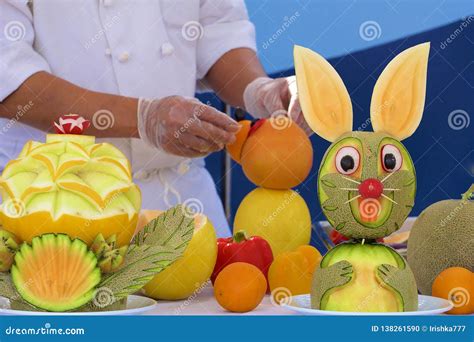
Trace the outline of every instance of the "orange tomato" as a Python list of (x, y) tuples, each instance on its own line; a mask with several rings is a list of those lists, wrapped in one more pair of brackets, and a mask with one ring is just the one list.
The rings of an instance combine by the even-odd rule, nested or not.
[(236, 262), (225, 267), (218, 275), (214, 284), (214, 295), (218, 303), (225, 309), (232, 312), (247, 312), (256, 308), (261, 302), (265, 294), (267, 287), (267, 282), (262, 272), (256, 266), (243, 262)]
[(295, 251), (283, 253), (277, 256), (270, 267), (268, 274), (268, 279), (274, 302), (280, 303), (290, 296), (310, 293), (313, 274), (322, 259), (321, 255), (317, 249), (308, 245), (304, 245), (298, 247)]
[(474, 273), (467, 269), (460, 267), (450, 267), (441, 272), (435, 279), (432, 285), (432, 295), (438, 297), (450, 300), (453, 304), (454, 308), (447, 312), (450, 314), (470, 314), (474, 313)]

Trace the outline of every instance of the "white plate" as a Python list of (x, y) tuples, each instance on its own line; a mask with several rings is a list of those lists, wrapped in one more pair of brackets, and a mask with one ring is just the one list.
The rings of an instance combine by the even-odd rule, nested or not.
[(0, 315), (26, 315), (41, 316), (45, 315), (52, 316), (70, 315), (79, 316), (97, 316), (120, 315), (130, 315), (143, 314), (156, 309), (157, 304), (155, 300), (142, 296), (130, 295), (127, 299), (127, 305), (126, 309), (120, 310), (97, 312), (69, 312), (65, 313), (51, 312), (45, 312), (23, 311), (10, 309), (10, 303), (8, 299), (0, 296)]
[(400, 312), (346, 312), (334, 311), (316, 310), (311, 308), (310, 294), (308, 294), (289, 297), (289, 303), (280, 304), (285, 308), (305, 315), (355, 315), (359, 316), (380, 315), (408, 316), (413, 315), (431, 315), (440, 314), (450, 310), (453, 306), (452, 303), (447, 300), (435, 297), (422, 295), (418, 295), (418, 311)]

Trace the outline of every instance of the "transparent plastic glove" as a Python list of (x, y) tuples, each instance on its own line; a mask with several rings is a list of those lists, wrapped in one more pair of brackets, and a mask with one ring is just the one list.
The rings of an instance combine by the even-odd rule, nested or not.
[(287, 115), (291, 120), (297, 124), (309, 135), (313, 133), (307, 124), (303, 116), (297, 92), (296, 77), (291, 75), (290, 77), (273, 79), (265, 77), (258, 78), (251, 82), (246, 88), (244, 92), (244, 102), (246, 110), (253, 116), (259, 118), (263, 118), (281, 115)]
[(235, 133), (239, 130), (239, 125), (233, 119), (213, 108), (202, 103), (196, 99), (177, 96), (170, 96), (160, 99), (139, 99), (137, 116), (139, 136), (147, 143), (170, 154), (187, 157), (199, 157), (223, 149), (225, 145), (235, 140)]

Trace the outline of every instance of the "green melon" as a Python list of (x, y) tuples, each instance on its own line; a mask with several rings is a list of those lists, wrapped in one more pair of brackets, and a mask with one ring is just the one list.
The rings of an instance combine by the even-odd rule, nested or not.
[(23, 243), (15, 256), (14, 264), (11, 269), (12, 280), (16, 289), (23, 299), (32, 305), (43, 310), (59, 312), (72, 310), (81, 307), (93, 299), (95, 288), (101, 279), (100, 270), (97, 266), (97, 259), (93, 252), (89, 251), (87, 245), (79, 239), (72, 240), (65, 234), (46, 234), (41, 236), (33, 238), (31, 245)]
[[(357, 131), (344, 134), (329, 147), (323, 158), (318, 175), (318, 195), (323, 212), (331, 225), (342, 234), (350, 238), (361, 239), (375, 239), (387, 236), (399, 229), (413, 208), (416, 190), (416, 178), (414, 165), (409, 153), (401, 142), (387, 134), (376, 132), (361, 132)], [(368, 179), (375, 179), (381, 182), (383, 186), (383, 194), (378, 198), (363, 198), (358, 189), (362, 182)], [(397, 151), (397, 158), (399, 169), (392, 171), (387, 171), (382, 164), (384, 159), (384, 152), (387, 147)], [(353, 165), (353, 173), (342, 173), (340, 165), (342, 158), (350, 158)]]
[(439, 273), (447, 268), (456, 266), (467, 268), (474, 273), (474, 202), (470, 200), (474, 192), (474, 183), (460, 200), (444, 200), (433, 204), (425, 209), (419, 216), (412, 227), (408, 243), (407, 253), (408, 262), (413, 270), (420, 292), (425, 295), (431, 295), (432, 283)]
[(338, 245), (327, 253), (322, 260), (320, 266), (315, 272), (311, 295), (312, 308), (317, 309), (335, 311), (362, 312), (389, 312), (414, 311), (417, 307), (417, 291), (414, 276), (402, 257), (394, 250), (386, 245), (374, 243), (346, 242)]

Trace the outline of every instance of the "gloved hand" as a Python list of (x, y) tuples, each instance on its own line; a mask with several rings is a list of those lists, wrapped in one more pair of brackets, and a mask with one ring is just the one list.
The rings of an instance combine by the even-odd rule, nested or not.
[(223, 149), (225, 145), (235, 140), (235, 134), (239, 128), (239, 124), (226, 115), (213, 108), (202, 103), (196, 99), (177, 96), (171, 96), (160, 99), (139, 99), (137, 115), (139, 136), (147, 143), (165, 152), (179, 156), (192, 157), (202, 156)]
[(305, 131), (307, 135), (311, 135), (313, 132), (306, 122), (303, 115), (297, 93), (296, 76), (289, 76), (291, 77), (273, 79), (265, 77), (258, 78), (251, 82), (245, 89), (243, 97), (246, 110), (253, 116), (259, 118), (275, 117), (281, 115), (287, 115), (290, 119), (301, 127)]

